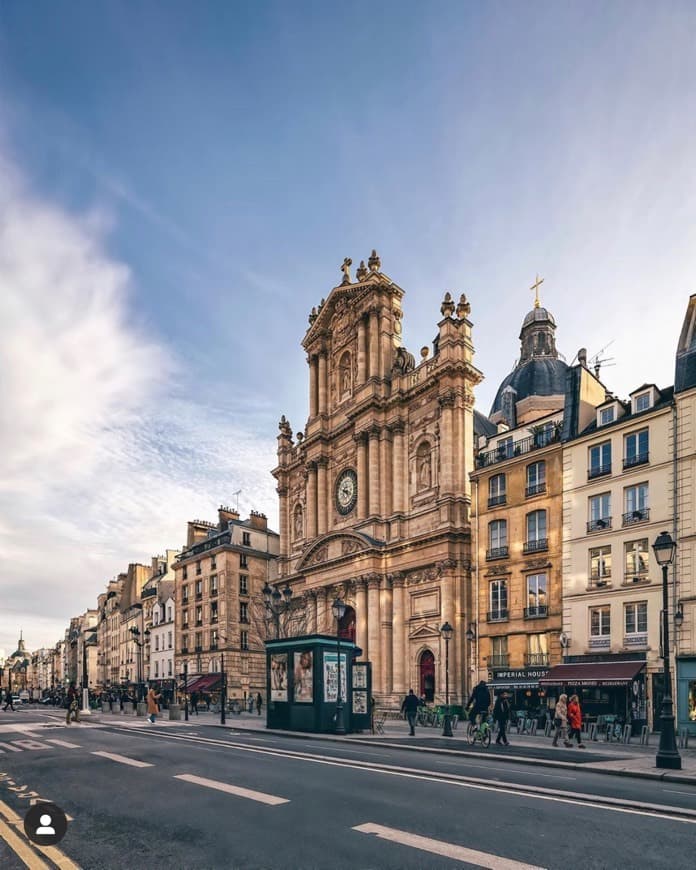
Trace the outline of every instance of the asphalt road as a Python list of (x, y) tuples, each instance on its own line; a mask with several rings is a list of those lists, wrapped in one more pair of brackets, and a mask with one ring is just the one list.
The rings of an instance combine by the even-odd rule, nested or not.
[[(490, 867), (496, 870), (519, 870), (519, 865), (549, 868), (692, 868), (696, 838), (696, 787), (518, 764), (501, 760), (443, 756), (409, 750), (331, 743), (310, 738), (292, 739), (260, 733), (237, 733), (194, 723), (175, 729), (142, 724), (57, 727), (57, 719), (21, 713), (15, 720), (0, 719), (0, 804), (24, 816), (31, 793), (59, 804), (72, 818), (60, 851), (84, 868), (313, 868), (423, 868)], [(22, 866), (0, 838), (0, 865), (11, 869)], [(7, 730), (38, 719), (48, 725), (29, 734)]]

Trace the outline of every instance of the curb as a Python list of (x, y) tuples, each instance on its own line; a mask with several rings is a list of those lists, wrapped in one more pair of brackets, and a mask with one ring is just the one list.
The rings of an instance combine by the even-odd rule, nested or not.
[[(464, 752), (442, 748), (424, 747), (417, 744), (399, 744), (367, 738), (344, 737), (306, 732), (290, 732), (278, 729), (267, 729), (246, 728), (242, 725), (212, 723), (211, 727), (242, 731), (249, 733), (270, 734), (291, 739), (318, 739), (329, 742), (361, 746), (375, 746), (408, 751), (417, 751), (440, 755), (479, 759), (492, 758), (489, 754), (480, 752)], [(540, 758), (531, 758), (527, 756), (495, 755), (493, 760), (532, 766), (538, 765), (569, 770), (588, 771), (605, 775), (645, 779), (696, 786), (696, 777), (667, 772), (637, 771), (621, 769), (609, 769), (599, 766), (602, 762), (579, 763)]]

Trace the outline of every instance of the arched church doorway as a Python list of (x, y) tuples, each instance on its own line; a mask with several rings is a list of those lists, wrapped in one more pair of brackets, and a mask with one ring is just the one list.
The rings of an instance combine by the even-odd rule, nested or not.
[(435, 658), (433, 653), (429, 650), (425, 650), (421, 655), (419, 668), (420, 672), (420, 696), (425, 698), (426, 702), (433, 702), (435, 693)]
[(343, 617), (340, 621), (338, 627), (338, 632), (341, 639), (345, 639), (354, 642), (356, 633), (356, 616), (354, 608), (347, 606)]

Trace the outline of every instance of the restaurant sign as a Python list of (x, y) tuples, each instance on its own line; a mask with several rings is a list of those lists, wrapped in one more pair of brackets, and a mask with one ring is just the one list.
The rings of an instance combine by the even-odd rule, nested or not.
[(520, 669), (506, 669), (504, 670), (496, 669), (492, 671), (492, 682), (497, 683), (506, 683), (509, 685), (535, 683), (549, 673), (549, 668), (524, 668)]

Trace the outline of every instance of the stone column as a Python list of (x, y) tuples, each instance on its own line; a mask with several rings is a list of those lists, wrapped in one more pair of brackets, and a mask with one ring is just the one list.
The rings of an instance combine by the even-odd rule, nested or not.
[(439, 402), (441, 409), (441, 418), (442, 422), (440, 440), (440, 467), (441, 471), (440, 482), (440, 494), (453, 493), (453, 469), (455, 448), (453, 426), (453, 412), (455, 397), (453, 391), (439, 397)]
[(328, 409), (327, 394), (328, 396), (327, 381), (327, 361), (326, 352), (322, 351), (319, 355), (318, 360), (318, 414), (326, 414)]
[(364, 577), (357, 577), (356, 581), (356, 644), (363, 650), (362, 657), (363, 660), (369, 660), (368, 649), (368, 637), (367, 635), (368, 613), (367, 586)]
[(310, 408), (310, 418), (316, 417), (318, 410), (318, 388), (317, 365), (317, 359), (316, 355), (309, 356), (310, 380), (309, 400)]
[(280, 556), (287, 556), (289, 552), (289, 540), (290, 526), (288, 513), (289, 509), (288, 502), (288, 487), (280, 486), (276, 488), (279, 498), (279, 524), (280, 546)]
[(379, 449), (379, 428), (375, 426), (369, 430), (369, 467), (368, 471), (369, 479), (369, 495), (368, 516), (375, 516), (379, 514), (380, 508), (380, 482)]
[(391, 692), (393, 683), (392, 674), (392, 630), (393, 608), (391, 583), (387, 577), (383, 576), (381, 580), (380, 593), (380, 650), (382, 687), (384, 692)]
[[(456, 567), (456, 561), (452, 559), (442, 561), (438, 566), (440, 571), (441, 609), (441, 625), (447, 622), (457, 631), (457, 619), (455, 609), (454, 585), (455, 581), (454, 574)], [(461, 639), (454, 634), (449, 644), (449, 669), (450, 703), (453, 703), (453, 693), (458, 694), (461, 683), (461, 678), (458, 651)], [(441, 682), (437, 689), (444, 694), (445, 686), (445, 649), (444, 640), (441, 640)]]
[(369, 479), (367, 456), (367, 437), (365, 433), (358, 433), (354, 436), (357, 446), (357, 470), (358, 486), (357, 519), (364, 519), (368, 514), (368, 501)]
[(397, 513), (404, 513), (406, 509), (405, 492), (407, 480), (407, 471), (404, 460), (405, 426), (402, 421), (397, 421), (392, 426), (392, 437), (393, 441), (392, 452), (392, 481), (393, 499), (392, 510)]
[(382, 680), (380, 645), (380, 574), (373, 573), (367, 576), (368, 592), (368, 646), (369, 658), (372, 663), (373, 690), (378, 693), (383, 693), (385, 689)]
[(310, 590), (307, 594), (308, 620), (307, 621), (307, 631), (310, 635), (318, 632), (317, 623), (318, 625), (317, 612), (317, 595), (316, 590)]
[(328, 591), (325, 587), (321, 587), (316, 590), (317, 598), (317, 605), (316, 628), (317, 633), (329, 633), (329, 627), (327, 621), (327, 599)]
[(386, 517), (390, 515), (392, 511), (392, 445), (389, 431), (385, 429), (381, 432), (380, 451), (380, 512), (382, 517)]
[(357, 385), (363, 385), (367, 377), (367, 364), (366, 331), (366, 322), (363, 315), (358, 322), (358, 347), (357, 360), (358, 364)]
[(391, 575), (393, 604), (392, 633), (392, 691), (400, 695), (404, 695), (406, 691), (404, 651), (404, 634), (406, 630), (404, 615), (404, 588), (405, 578), (403, 572), (397, 572)]
[(368, 373), (369, 377), (379, 377), (379, 324), (378, 309), (375, 308), (370, 311), (369, 330), (369, 358)]
[(322, 535), (326, 533), (327, 529), (326, 521), (327, 489), (327, 461), (325, 457), (322, 457), (317, 460), (317, 534)]
[(380, 373), (382, 377), (385, 377), (391, 372), (393, 348), (391, 332), (391, 315), (389, 309), (385, 308), (381, 311), (380, 324)]
[(317, 464), (314, 462), (308, 462), (306, 468), (308, 477), (307, 480), (307, 507), (306, 528), (307, 538), (310, 539), (317, 537)]

